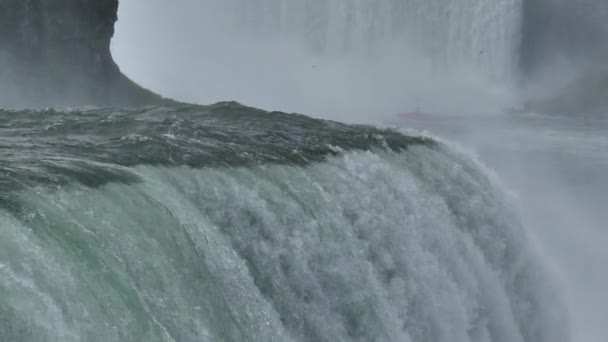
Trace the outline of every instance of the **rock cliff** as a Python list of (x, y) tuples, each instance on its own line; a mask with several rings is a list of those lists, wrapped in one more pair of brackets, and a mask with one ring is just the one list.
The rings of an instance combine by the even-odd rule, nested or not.
[(113, 59), (110, 50), (110, 42), (114, 32), (114, 25), (117, 19), (118, 0), (0, 0), (0, 107), (59, 107), (89, 105), (115, 106), (153, 104), (164, 101), (161, 97), (140, 87), (122, 74)]

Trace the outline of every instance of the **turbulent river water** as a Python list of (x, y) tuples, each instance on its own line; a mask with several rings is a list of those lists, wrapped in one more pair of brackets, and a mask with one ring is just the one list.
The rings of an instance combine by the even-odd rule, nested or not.
[(0, 111), (0, 341), (493, 341), (516, 342), (568, 341), (565, 309), (517, 208), (496, 177), (474, 160), (442, 143), (413, 134), (313, 119), (300, 115), (261, 111), (230, 102), (207, 106), (184, 105), (122, 109), (87, 108), (59, 111)]

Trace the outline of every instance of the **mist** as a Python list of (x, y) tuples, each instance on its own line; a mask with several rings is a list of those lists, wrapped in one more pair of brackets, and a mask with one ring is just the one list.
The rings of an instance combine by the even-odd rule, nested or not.
[(536, 249), (552, 272), (568, 306), (573, 341), (603, 342), (608, 334), (605, 319), (608, 315), (608, 275), (604, 267), (608, 262), (608, 254), (605, 247), (608, 240), (608, 214), (605, 209), (608, 198), (608, 140), (605, 134), (608, 122), (601, 120), (585, 120), (528, 114), (515, 117), (504, 116), (499, 118), (478, 117), (470, 120), (444, 122), (440, 120), (408, 120), (402, 124), (407, 127), (425, 131), (441, 139), (445, 139), (451, 146), (455, 143), (495, 171), (513, 197)]
[[(463, 44), (469, 47), (461, 56), (434, 50), (403, 31), (391, 27), (389, 34), (375, 36), (373, 44), (350, 44), (331, 50), (303, 37), (297, 29), (279, 29), (272, 25), (244, 26), (236, 14), (238, 2), (227, 2), (182, 0), (178, 6), (159, 0), (122, 0), (113, 48), (114, 56), (124, 72), (138, 82), (164, 95), (179, 100), (203, 104), (233, 100), (252, 106), (350, 122), (360, 122), (384, 125), (388, 122), (461, 145), (496, 171), (514, 197), (528, 229), (566, 298), (573, 332), (573, 341), (602, 342), (608, 337), (605, 319), (608, 315), (608, 275), (604, 269), (607, 264), (608, 220), (605, 207), (608, 202), (608, 142), (605, 135), (608, 129), (606, 121), (582, 121), (575, 117), (558, 118), (530, 113), (511, 116), (504, 113), (521, 106), (525, 99), (550, 96), (558, 89), (564, 88), (604, 52), (599, 49), (589, 50), (589, 56), (567, 53), (572, 49), (546, 30), (558, 24), (544, 25), (539, 17), (538, 27), (522, 26), (522, 18), (508, 11), (496, 11), (490, 22), (499, 26), (505, 37), (518, 37), (530, 30), (547, 44), (536, 46), (530, 38), (521, 46), (504, 39), (494, 50), (488, 45)], [(440, 113), (443, 118), (453, 115), (459, 120), (395, 118), (395, 113), (412, 112), (418, 108), (427, 113)], [(506, 23), (510, 20), (525, 28), (518, 33)], [(517, 54), (528, 45), (536, 49), (523, 56)], [(605, 38), (601, 33), (598, 39), (585, 42), (590, 46)], [(520, 68), (511, 65), (519, 58), (525, 59)], [(551, 62), (543, 64), (544, 56), (552, 56)], [(261, 1), (257, 4), (273, 5), (272, 1)], [(509, 54), (503, 61), (495, 55)], [(513, 0), (508, 6), (522, 5)]]
[[(252, 23), (245, 23), (238, 9), (241, 4), (237, 1), (181, 1), (178, 7), (162, 1), (125, 0), (121, 2), (116, 36), (113, 42), (113, 53), (118, 63), (129, 76), (141, 84), (166, 96), (182, 101), (206, 104), (230, 100), (265, 109), (299, 113), (351, 122), (377, 123), (396, 113), (412, 111), (421, 106), (425, 111), (452, 114), (481, 114), (496, 113), (517, 103), (510, 74), (505, 70), (507, 62), (484, 66), (484, 58), (492, 53), (492, 47), (476, 42), (479, 46), (466, 53), (458, 52), (460, 47), (441, 47), (442, 51), (436, 46), (417, 42), (421, 38), (408, 35), (405, 28), (396, 28), (394, 23), (385, 28), (367, 29), (358, 35), (349, 31), (349, 24), (315, 23), (293, 14), (298, 8), (288, 9), (282, 20), (305, 23), (295, 27), (272, 22), (272, 15)], [(433, 36), (428, 32), (429, 41), (448, 38), (447, 26)], [(384, 14), (376, 13), (369, 15), (374, 23), (392, 20)], [(323, 27), (321, 32), (310, 33), (308, 25), (335, 25), (337, 28)], [(332, 39), (341, 43), (341, 38), (333, 38), (332, 34), (345, 37), (349, 44), (327, 43)], [(339, 18), (341, 11), (351, 14), (354, 8), (336, 9), (333, 15)], [(309, 9), (315, 15), (322, 17), (319, 13)]]

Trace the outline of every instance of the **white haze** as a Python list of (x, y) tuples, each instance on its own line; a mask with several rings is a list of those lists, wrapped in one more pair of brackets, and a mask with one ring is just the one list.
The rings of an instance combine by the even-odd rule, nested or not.
[[(229, 12), (232, 6), (222, 5), (215, 0), (181, 0), (179, 7), (161, 0), (122, 0), (117, 28), (118, 34), (113, 43), (114, 54), (120, 66), (136, 81), (166, 96), (179, 100), (205, 104), (229, 100), (267, 109), (304, 113), (313, 116), (353, 121), (376, 122), (384, 115), (412, 111), (419, 105), (427, 111), (455, 114), (494, 112), (514, 103), (510, 88), (490, 80), (495, 72), (481, 73), (474, 67), (475, 62), (461, 58), (448, 68), (425, 55), (402, 34), (383, 34), (369, 46), (355, 46), (346, 51), (318, 52), (302, 39), (301, 32), (264, 32), (260, 34), (246, 32), (249, 28), (234, 22), (240, 18)], [(474, 58), (481, 59), (487, 52), (481, 42), (472, 54)]]
[(569, 308), (572, 331), (572, 341), (593, 342), (604, 342), (608, 336), (608, 328), (605, 323), (608, 316), (608, 273), (605, 268), (608, 263), (608, 250), (605, 245), (608, 240), (608, 213), (606, 206), (608, 199), (608, 120), (584, 121), (577, 119), (544, 117), (530, 114), (518, 117), (501, 117), (467, 119), (445, 122), (438, 120), (406, 120), (400, 124), (410, 128), (427, 130), (436, 135), (457, 141), (497, 171), (514, 196), (527, 226), (546, 262), (559, 281)]
[[(121, 68), (136, 81), (168, 97), (204, 104), (231, 99), (264, 109), (288, 111), (351, 122), (382, 123), (394, 113), (413, 111), (419, 104), (424, 111), (458, 115), (456, 120), (405, 120), (399, 125), (424, 130), (457, 141), (479, 154), (482, 160), (497, 171), (517, 197), (524, 217), (546, 260), (560, 281), (570, 310), (574, 342), (602, 342), (608, 340), (608, 327), (605, 323), (608, 316), (608, 248), (608, 212), (608, 123), (555, 119), (531, 115), (508, 119), (497, 114), (507, 109), (520, 106), (512, 88), (488, 73), (462, 63), (439, 70), (432, 61), (402, 41), (388, 40), (363, 53), (320, 54), (292, 36), (270, 34), (259, 36), (235, 30), (225, 7), (211, 1), (122, 0), (113, 52)], [(572, 77), (561, 68), (561, 74), (551, 73), (546, 76), (553, 83)], [(461, 114), (475, 114), (466, 120)]]

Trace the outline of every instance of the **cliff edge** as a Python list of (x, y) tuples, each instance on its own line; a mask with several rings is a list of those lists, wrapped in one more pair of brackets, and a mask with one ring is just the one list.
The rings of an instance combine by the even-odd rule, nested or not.
[(141, 87), (122, 74), (112, 57), (110, 50), (110, 43), (114, 33), (114, 25), (117, 19), (118, 0), (0, 0), (0, 107), (65, 107), (89, 105), (114, 106), (157, 104), (167, 101), (158, 95)]

